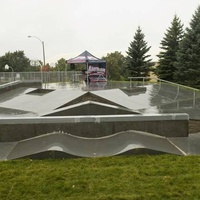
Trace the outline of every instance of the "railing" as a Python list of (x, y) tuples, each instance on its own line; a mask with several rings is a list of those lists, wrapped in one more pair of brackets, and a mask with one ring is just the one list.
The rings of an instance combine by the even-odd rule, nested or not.
[(172, 82), (157, 78), (143, 77), (128, 77), (129, 81), (129, 87), (131, 88), (136, 85), (138, 85), (138, 83), (143, 86), (148, 84), (151, 83), (157, 83), (158, 86), (159, 84), (158, 92), (164, 84), (167, 84), (169, 88), (169, 86), (171, 86), (170, 89), (172, 91), (175, 93), (174, 99), (172, 100), (177, 101), (177, 104), (179, 104), (179, 102), (178, 98), (180, 98), (181, 89), (182, 90), (184, 90), (184, 92), (191, 93), (191, 95), (189, 95), (193, 101), (193, 106), (197, 105), (196, 104), (196, 98), (199, 97), (200, 99), (200, 90), (195, 88), (190, 87), (183, 85)]
[(48, 72), (0, 72), (0, 84), (2, 84), (19, 80), (24, 82), (29, 81), (27, 82), (40, 81), (43, 83), (62, 82), (78, 82), (82, 81), (82, 75), (81, 71), (52, 71)]

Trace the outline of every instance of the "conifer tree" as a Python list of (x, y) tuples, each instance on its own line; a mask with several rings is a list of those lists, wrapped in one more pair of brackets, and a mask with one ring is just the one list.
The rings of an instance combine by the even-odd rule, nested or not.
[(175, 80), (179, 83), (189, 86), (193, 87), (200, 88), (200, 6), (198, 6), (197, 10), (196, 10), (190, 23), (190, 27), (186, 29), (186, 32), (184, 37), (180, 45), (180, 50), (178, 51), (177, 58), (178, 61), (176, 66), (177, 68), (175, 75)]
[(147, 42), (144, 40), (145, 36), (142, 32), (141, 28), (139, 26), (134, 36), (134, 40), (131, 42), (127, 52), (127, 66), (128, 72), (130, 76), (137, 77), (148, 76), (148, 73), (150, 69), (150, 63), (151, 59), (147, 59), (151, 56), (150, 55), (146, 55), (148, 51), (149, 51), (151, 47), (147, 47)]
[(180, 41), (182, 40), (184, 31), (183, 30), (183, 25), (178, 17), (175, 15), (172, 22), (171, 23), (171, 27), (168, 28), (163, 39), (160, 44), (161, 44), (161, 47), (159, 47), (163, 50), (158, 54), (159, 60), (158, 65), (155, 71), (156, 74), (159, 78), (170, 81), (174, 81), (174, 72), (176, 71), (175, 64), (177, 61), (177, 52), (179, 48)]

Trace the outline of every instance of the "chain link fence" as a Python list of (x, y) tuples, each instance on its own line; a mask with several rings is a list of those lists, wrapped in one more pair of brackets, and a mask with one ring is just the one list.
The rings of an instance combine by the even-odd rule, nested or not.
[(40, 81), (43, 83), (49, 83), (68, 82), (80, 82), (83, 80), (82, 73), (81, 71), (52, 71), (50, 72), (0, 72), (0, 84), (4, 84), (10, 82), (19, 80), (24, 82), (28, 81), (29, 82)]

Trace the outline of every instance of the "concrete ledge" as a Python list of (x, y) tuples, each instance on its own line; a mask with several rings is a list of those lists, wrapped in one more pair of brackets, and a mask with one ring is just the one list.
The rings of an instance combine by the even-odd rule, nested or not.
[(176, 114), (154, 114), (136, 115), (132, 114), (128, 115), (95, 115), (87, 116), (89, 115), (79, 116), (61, 116), (53, 117), (55, 116), (41, 117), (12, 117), (4, 118), (0, 119), (0, 124), (36, 124), (41, 123), (39, 124), (52, 123), (82, 123), (91, 122), (95, 123), (108, 122), (113, 122), (140, 121), (162, 121), (185, 120), (189, 120), (189, 115), (187, 114), (182, 114), (178, 113)]
[(46, 117), (41, 117), (5, 118), (0, 119), (0, 142), (10, 142), (17, 141), (49, 133), (56, 132), (64, 132), (73, 135), (83, 137), (92, 138), (96, 138), (111, 135), (122, 131), (135, 130), (147, 132), (158, 135), (166, 137), (188, 137), (189, 117), (187, 114), (155, 114), (153, 115), (116, 115), (106, 116), (102, 115), (98, 116), (86, 116)]

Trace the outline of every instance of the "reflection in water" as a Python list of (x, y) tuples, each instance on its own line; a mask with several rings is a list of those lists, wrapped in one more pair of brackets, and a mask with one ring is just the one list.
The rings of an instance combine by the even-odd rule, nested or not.
[(77, 89), (78, 90), (82, 88), (83, 86), (83, 84), (82, 83), (70, 82), (72, 83), (65, 82), (62, 82), (58, 83), (51, 83), (43, 84), (42, 87), (44, 89), (66, 89), (73, 90)]

